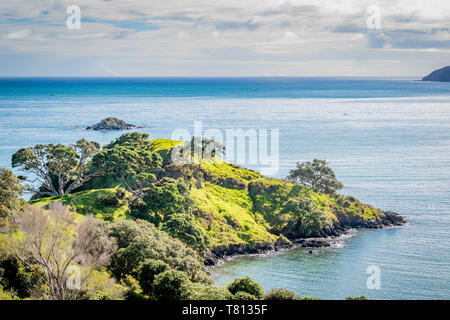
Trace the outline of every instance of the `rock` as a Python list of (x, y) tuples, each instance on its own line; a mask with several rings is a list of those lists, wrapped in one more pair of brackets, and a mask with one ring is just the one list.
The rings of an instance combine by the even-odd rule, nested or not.
[(450, 66), (446, 66), (446, 67), (434, 71), (427, 76), (422, 79), (422, 81), (431, 81), (446, 82), (450, 82)]
[(104, 119), (100, 122), (94, 125), (85, 128), (87, 129), (85, 130), (105, 131), (124, 130), (130, 130), (140, 128), (144, 128), (142, 127), (131, 124), (129, 124), (124, 121), (123, 120), (111, 117), (107, 117), (109, 118)]
[(384, 226), (399, 226), (404, 224), (407, 222), (405, 218), (402, 216), (396, 213), (392, 212), (384, 212), (383, 211), (384, 215), (382, 218), (382, 222)]
[(297, 244), (301, 247), (310, 248), (317, 248), (330, 247), (330, 243), (327, 241), (323, 239), (298, 239), (294, 241)]
[(218, 246), (212, 249), (207, 251), (204, 256), (204, 262), (206, 266), (210, 266), (214, 265), (221, 260), (230, 258), (234, 256), (243, 255), (262, 254), (274, 251), (289, 249), (294, 247), (293, 243), (278, 244), (265, 242), (267, 243), (243, 244), (231, 244), (222, 246)]

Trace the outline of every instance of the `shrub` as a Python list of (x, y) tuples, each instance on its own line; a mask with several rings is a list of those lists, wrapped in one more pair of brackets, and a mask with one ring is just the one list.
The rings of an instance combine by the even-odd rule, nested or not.
[(43, 281), (42, 283), (40, 272), (37, 267), (32, 267), (24, 266), (16, 257), (12, 256), (5, 257), (3, 260), (0, 255), (0, 285), (6, 290), (15, 292), (18, 297), (22, 298), (26, 298), (30, 297), (31, 293), (40, 295), (40, 291), (43, 286)]
[(189, 248), (178, 239), (172, 239), (166, 232), (159, 230), (152, 224), (143, 220), (121, 220), (113, 223), (109, 226), (109, 235), (117, 240), (117, 244), (119, 249), (112, 258), (110, 268), (114, 276), (119, 280), (123, 278), (127, 275), (131, 275), (136, 278), (138, 276), (140, 264), (147, 259), (159, 260), (167, 263), (172, 269), (184, 271), (189, 277), (192, 282), (202, 282), (208, 284), (212, 283), (212, 281), (203, 270), (204, 263), (202, 258), (193, 249)]
[(267, 300), (297, 300), (302, 299), (298, 296), (293, 292), (287, 289), (281, 289), (273, 288), (269, 293), (265, 295), (264, 299)]
[(264, 293), (261, 287), (257, 282), (253, 281), (250, 277), (246, 276), (246, 277), (236, 279), (228, 285), (228, 289), (234, 296), (238, 292), (245, 292), (259, 299), (264, 295)]
[(163, 230), (168, 232), (172, 237), (177, 238), (181, 240), (188, 245), (201, 252), (205, 251), (209, 243), (209, 237), (198, 227), (196, 225), (192, 214), (182, 213), (177, 213), (170, 216), (168, 220), (163, 225)]
[(116, 191), (115, 195), (116, 199), (120, 200), (124, 200), (126, 198), (127, 194), (125, 189), (123, 188), (117, 188)]
[(18, 209), (23, 205), (24, 201), (20, 199), (20, 195), (21, 195), (25, 188), (20, 184), (20, 180), (15, 176), (11, 170), (3, 168), (0, 168), (0, 219), (4, 218), (7, 216), (9, 216), (12, 211)]
[(257, 297), (246, 292), (240, 291), (239, 291), (234, 295), (232, 296), (232, 300), (258, 300), (258, 298)]
[(19, 298), (18, 297), (13, 294), (15, 293), (9, 292), (5, 292), (3, 288), (0, 285), (0, 301), (5, 300), (19, 300)]
[(160, 260), (148, 259), (142, 263), (139, 269), (138, 278), (139, 284), (142, 289), (143, 293), (147, 295), (151, 294), (152, 288), (153, 283), (156, 276), (170, 269), (168, 264)]
[(104, 271), (93, 270), (90, 277), (87, 280), (84, 285), (84, 289), (81, 295), (81, 299), (94, 300), (122, 300), (127, 290), (127, 288), (119, 284)]
[(156, 276), (153, 283), (153, 287), (152, 291), (154, 298), (161, 300), (177, 300), (186, 299), (189, 294), (189, 286), (190, 282), (188, 277), (186, 273), (180, 271), (174, 270), (168, 270)]
[(118, 200), (115, 194), (107, 193), (105, 194), (101, 193), (97, 196), (97, 200), (104, 206), (112, 206), (114, 207), (119, 205), (119, 198)]
[(368, 300), (368, 298), (364, 296), (359, 296), (361, 297), (346, 297), (345, 301), (346, 300)]
[(193, 300), (229, 300), (233, 297), (226, 287), (220, 287), (212, 285), (205, 285), (196, 283), (192, 283), (189, 287), (189, 295), (188, 299)]
[(144, 300), (147, 298), (142, 294), (142, 290), (137, 280), (130, 275), (127, 275), (123, 280), (123, 284), (128, 288), (125, 294), (125, 300)]

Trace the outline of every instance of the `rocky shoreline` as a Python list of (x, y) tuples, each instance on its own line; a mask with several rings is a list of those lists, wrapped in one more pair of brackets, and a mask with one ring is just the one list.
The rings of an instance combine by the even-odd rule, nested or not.
[(219, 262), (230, 259), (237, 256), (263, 254), (267, 254), (271, 252), (283, 251), (300, 247), (307, 248), (321, 248), (330, 247), (333, 241), (355, 229), (379, 229), (400, 226), (406, 224), (406, 219), (402, 216), (393, 212), (383, 212), (384, 214), (380, 220), (354, 220), (350, 222), (336, 223), (330, 228), (324, 229), (308, 238), (291, 239), (291, 243), (267, 243), (245, 244), (232, 244), (225, 246), (218, 246), (206, 252), (204, 259), (205, 267), (216, 266)]

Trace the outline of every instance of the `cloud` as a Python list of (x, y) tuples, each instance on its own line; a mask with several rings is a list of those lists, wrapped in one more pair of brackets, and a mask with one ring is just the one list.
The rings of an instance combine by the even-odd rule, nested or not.
[(28, 37), (31, 33), (31, 31), (29, 30), (19, 30), (21, 31), (17, 31), (9, 33), (6, 35), (6, 39), (10, 40), (14, 40), (21, 39)]
[[(41, 57), (50, 54), (59, 57), (63, 61), (76, 61), (77, 73), (90, 69), (100, 61), (109, 61), (94, 70), (100, 73), (133, 75), (148, 72), (152, 75), (178, 74), (182, 72), (192, 72), (196, 75), (228, 72), (232, 75), (239, 75), (239, 71), (256, 74), (271, 72), (293, 75), (313, 72), (324, 75), (361, 74), (373, 74), (381, 72), (380, 65), (390, 65), (389, 71), (399, 73), (392, 65), (402, 59), (402, 51), (426, 62), (403, 68), (403, 74), (421, 74), (427, 62), (430, 66), (440, 61), (448, 54), (450, 36), (448, 31), (450, 18), (450, 2), (437, 0), (401, 0), (397, 1), (383, 0), (376, 1), (381, 11), (381, 30), (368, 30), (366, 24), (368, 6), (373, 4), (373, 0), (320, 0), (227, 0), (142, 1), (138, 0), (116, 1), (90, 0), (76, 0), (81, 9), (81, 30), (68, 30), (65, 23), (67, 18), (66, 7), (73, 4), (73, 0), (18, 0), (0, 2), (0, 52)], [(329, 61), (346, 66), (338, 68)], [(141, 65), (137, 66), (136, 59), (140, 59)], [(312, 65), (322, 67), (312, 69)]]

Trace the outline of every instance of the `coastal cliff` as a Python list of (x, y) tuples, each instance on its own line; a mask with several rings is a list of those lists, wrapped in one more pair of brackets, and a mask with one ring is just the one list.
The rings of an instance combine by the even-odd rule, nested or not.
[(450, 66), (446, 66), (446, 67), (436, 70), (431, 73), (423, 78), (422, 81), (429, 81), (446, 82), (450, 82)]

